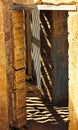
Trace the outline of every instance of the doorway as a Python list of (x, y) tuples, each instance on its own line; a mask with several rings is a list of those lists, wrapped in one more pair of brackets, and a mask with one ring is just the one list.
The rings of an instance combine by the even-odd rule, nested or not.
[[(56, 129), (60, 130), (64, 129), (68, 129), (68, 29), (67, 25), (68, 11), (47, 11), (45, 10), (41, 11), (35, 10), (33, 16), (32, 14), (32, 10), (30, 14), (31, 16), (31, 29), (32, 31), (31, 35), (33, 35), (31, 39), (32, 42), (31, 47), (32, 47), (31, 51), (31, 55), (32, 63), (31, 61), (32, 69), (32, 73), (34, 74), (31, 74), (32, 79), (28, 79), (30, 83), (30, 80), (34, 82), (34, 84), (30, 86), (29, 91), (28, 89), (27, 106), (27, 111), (28, 115), (27, 116), (28, 122), (28, 126), (33, 130), (34, 130), (34, 125), (38, 130), (45, 129), (47, 130), (49, 125), (50, 125), (50, 129), (56, 130)], [(40, 82), (40, 84), (38, 84), (37, 77)], [(33, 54), (34, 56), (33, 58), (32, 56)], [(34, 64), (33, 66), (33, 62), (34, 60)]]
[[(38, 87), (41, 90), (43, 98), (47, 100), (52, 103), (53, 102), (56, 104), (61, 102), (67, 104), (68, 100), (68, 31), (67, 24), (68, 12), (66, 11), (45, 11), (47, 10), (39, 11), (35, 10), (35, 14), (34, 12), (32, 16), (32, 11), (31, 12), (31, 19), (32, 21), (30, 23), (32, 27), (30, 35), (31, 35), (32, 39), (30, 42), (29, 46), (31, 46), (30, 52), (31, 54), (31, 61), (29, 65), (31, 65), (31, 71), (32, 69), (31, 76), (33, 81)], [(28, 60), (27, 61), (27, 67), (28, 65)], [(29, 51), (26, 52), (29, 53)], [(29, 49), (28, 47), (27, 49)], [(29, 58), (25, 58), (27, 59)]]
[[(48, 124), (50, 124), (50, 129), (55, 129), (59, 128), (60, 130), (64, 129), (66, 130), (67, 128), (68, 107), (67, 105), (68, 103), (68, 52), (68, 35), (67, 30), (68, 30), (67, 26), (67, 22), (68, 12), (66, 11), (50, 11), (46, 10), (40, 11), (36, 9), (38, 8), (33, 8), (32, 10), (28, 9), (22, 12), (22, 14), (20, 13), (22, 16), (26, 16), (24, 18), (24, 22), (23, 26), (22, 26), (25, 32), (25, 35), (22, 33), (24, 37), (23, 40), (25, 40), (26, 44), (26, 50), (25, 49), (25, 43), (23, 47), (21, 44), (22, 48), (21, 50), (23, 50), (27, 52), (25, 52), (26, 58), (26, 65), (22, 67), (20, 68), (22, 69), (16, 68), (15, 72), (23, 71), (20, 76), (21, 76), (22, 81), (26, 82), (27, 95), (25, 95), (25, 87), (24, 85), (23, 94), (27, 97), (26, 101), (27, 103), (26, 107), (27, 111), (27, 120), (28, 124), (33, 130), (34, 126), (30, 125), (35, 123), (36, 129), (39, 125), (40, 129), (46, 129), (48, 128)], [(21, 96), (23, 101), (23, 98), (21, 92), (20, 99), (20, 101), (18, 96), (19, 103), (20, 105), (21, 98)], [(25, 67), (26, 69), (26, 73), (27, 77), (25, 77)], [(18, 16), (20, 20), (20, 18), (19, 11), (18, 12)], [(24, 118), (24, 120), (26, 115), (23, 114)], [(19, 68), (20, 67), (19, 65), (21, 64), (17, 64)], [(24, 103), (24, 109), (25, 107), (25, 101)], [(23, 112), (25, 112), (25, 108), (24, 110)], [(15, 37), (16, 39), (16, 34)], [(23, 62), (20, 63), (22, 64)], [(22, 91), (17, 91), (20, 92)]]

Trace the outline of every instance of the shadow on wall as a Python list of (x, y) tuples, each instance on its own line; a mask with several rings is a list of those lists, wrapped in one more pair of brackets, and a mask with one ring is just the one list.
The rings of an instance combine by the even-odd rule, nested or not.
[(68, 101), (68, 66), (68, 31), (67, 22), (68, 12), (64, 11), (41, 11), (40, 16), (41, 33), (40, 37), (41, 41), (40, 43), (41, 47), (41, 78), (42, 86), (43, 96), (46, 101), (51, 102), (53, 101), (54, 104), (63, 104), (67, 105)]
[[(40, 11), (40, 21), (39, 20), (38, 22), (39, 16), (39, 12), (36, 10), (35, 9), (32, 13), (32, 58), (33, 64), (32, 62), (33, 74), (33, 80), (38, 87), (41, 91), (42, 93), (43, 99), (49, 103), (55, 102), (55, 104), (66, 104), (67, 106), (68, 100), (68, 61), (68, 31), (67, 22), (68, 12), (62, 11)], [(39, 27), (39, 22), (40, 22), (40, 26)], [(40, 57), (41, 55), (41, 59), (40, 61)]]
[(52, 102), (52, 73), (53, 69), (52, 62), (52, 44), (51, 46), (52, 42), (51, 40), (52, 34), (52, 11), (41, 11), (40, 14), (40, 23), (41, 31), (40, 36), (41, 42), (40, 40), (41, 54), (41, 82), (43, 94), (43, 98), (50, 102)]

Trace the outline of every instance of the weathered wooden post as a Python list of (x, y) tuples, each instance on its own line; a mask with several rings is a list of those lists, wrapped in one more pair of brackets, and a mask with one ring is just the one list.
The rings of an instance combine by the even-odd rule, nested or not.
[(68, 100), (68, 42), (67, 38), (68, 40), (67, 19), (68, 15), (67, 11), (63, 11), (57, 10), (58, 11), (53, 11), (53, 24), (52, 35), (53, 43), (52, 41), (53, 51), (52, 49), (53, 57), (54, 72), (53, 81), (53, 103), (56, 104), (67, 104)]

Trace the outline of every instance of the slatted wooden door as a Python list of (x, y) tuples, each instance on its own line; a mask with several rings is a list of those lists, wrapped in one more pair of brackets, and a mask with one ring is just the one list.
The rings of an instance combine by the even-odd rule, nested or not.
[(41, 88), (41, 65), (40, 56), (41, 58), (40, 49), (40, 25), (39, 20), (40, 22), (39, 17), (39, 15), (40, 13), (38, 9), (36, 8), (35, 7), (32, 11), (32, 53), (33, 67), (33, 76), (36, 83), (39, 88)]

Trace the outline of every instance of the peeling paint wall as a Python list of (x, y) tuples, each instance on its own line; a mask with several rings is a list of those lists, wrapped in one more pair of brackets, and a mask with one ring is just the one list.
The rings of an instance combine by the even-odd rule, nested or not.
[(61, 4), (74, 4), (78, 2), (78, 0), (42, 0), (42, 3), (54, 4), (58, 4), (56, 5)]
[(4, 20), (3, 5), (2, 1), (1, 3), (0, 1), (0, 129), (2, 130), (6, 130), (4, 129), (9, 130), (9, 120), (8, 115), (9, 117), (8, 112), (8, 104), (9, 106), (8, 101), (8, 93), (6, 92), (8, 92), (7, 77), (7, 65), (6, 52), (5, 37), (5, 33)]
[(77, 130), (78, 128), (78, 12), (69, 12), (68, 24), (68, 28), (69, 36), (68, 34), (69, 48), (69, 130)]

